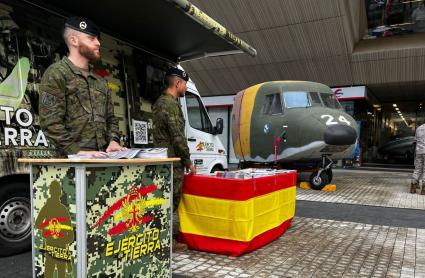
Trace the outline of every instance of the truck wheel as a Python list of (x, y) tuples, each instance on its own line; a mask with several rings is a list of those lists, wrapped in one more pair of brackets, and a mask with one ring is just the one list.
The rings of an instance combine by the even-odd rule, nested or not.
[(328, 184), (329, 182), (328, 176), (326, 172), (327, 171), (323, 171), (317, 178), (317, 172), (313, 172), (310, 177), (310, 183), (312, 188), (316, 190), (320, 190), (324, 188), (324, 186)]
[(31, 245), (31, 209), (29, 185), (23, 182), (12, 182), (5, 185), (0, 186), (0, 256), (16, 254), (29, 249)]
[(212, 168), (211, 173), (215, 173), (215, 171), (223, 171), (223, 168), (221, 166), (217, 165), (216, 165)]

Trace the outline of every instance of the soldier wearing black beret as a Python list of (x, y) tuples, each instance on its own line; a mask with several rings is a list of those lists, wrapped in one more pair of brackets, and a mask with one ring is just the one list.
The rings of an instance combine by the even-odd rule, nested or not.
[[(154, 127), (153, 131), (154, 143), (155, 147), (163, 147), (167, 148), (169, 157), (178, 157), (182, 160), (173, 164), (173, 210), (175, 211), (179, 204), (182, 192), (182, 188), (185, 168), (189, 170), (191, 174), (196, 174), (197, 169), (190, 159), (190, 154), (185, 133), (185, 122), (179, 101), (179, 97), (184, 97), (187, 89), (186, 83), (189, 79), (187, 73), (180, 69), (176, 68), (171, 68), (166, 71), (164, 79), (165, 89), (153, 106), (153, 123)], [(173, 251), (184, 250), (187, 246), (173, 239), (172, 247)], [(178, 232), (178, 229), (173, 229), (173, 231)], [(176, 234), (172, 236), (177, 237)]]
[(175, 76), (180, 78), (187, 82), (189, 79), (189, 78), (188, 74), (184, 71), (178, 68), (176, 68), (172, 67), (167, 70), (165, 76), (166, 79), (170, 77)]
[(100, 36), (100, 31), (97, 25), (92, 22), (91, 20), (81, 17), (74, 16), (76, 17), (71, 17), (67, 20), (65, 24), (65, 28), (70, 28), (74, 30), (94, 36), (98, 38), (99, 40)]
[(107, 152), (123, 150), (119, 143), (118, 119), (114, 116), (111, 95), (106, 80), (89, 69), (89, 62), (100, 60), (100, 30), (91, 20), (80, 17), (70, 17), (65, 23), (63, 31), (63, 37), (68, 48), (70, 54), (48, 68), (44, 74), (40, 86), (40, 100), (39, 104), (40, 116), (40, 124), (50, 142), (54, 144), (60, 156), (65, 156), (71, 154), (77, 154), (95, 157), (108, 157)]

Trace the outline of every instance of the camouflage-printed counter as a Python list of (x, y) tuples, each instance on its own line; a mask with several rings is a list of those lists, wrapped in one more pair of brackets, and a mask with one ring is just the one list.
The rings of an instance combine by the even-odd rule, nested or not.
[(171, 244), (170, 240), (172, 224), (171, 214), (172, 182), (172, 164), (177, 158), (151, 160), (145, 159), (117, 160), (104, 159), (88, 160), (46, 159), (20, 159), (19, 162), (31, 164), (33, 236), (33, 277), (171, 277)]

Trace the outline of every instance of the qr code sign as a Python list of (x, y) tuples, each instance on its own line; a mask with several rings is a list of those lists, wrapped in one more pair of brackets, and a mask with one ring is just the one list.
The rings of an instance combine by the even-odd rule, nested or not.
[(141, 121), (133, 120), (133, 125), (134, 139), (134, 143), (137, 144), (148, 144), (148, 131), (147, 122), (143, 121)]

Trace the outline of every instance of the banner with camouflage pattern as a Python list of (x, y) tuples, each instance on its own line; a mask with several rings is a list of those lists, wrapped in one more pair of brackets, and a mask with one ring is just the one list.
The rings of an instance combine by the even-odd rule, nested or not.
[(87, 277), (99, 277), (103, 275), (107, 277), (171, 277), (170, 262), (171, 208), (170, 204), (171, 178), (171, 165), (159, 165), (139, 166), (127, 165), (125, 166), (103, 167), (89, 167), (86, 172), (87, 184), (86, 190), (87, 210), (86, 214), (87, 220)]
[(76, 277), (76, 243), (75, 239), (76, 225), (75, 173), (74, 169), (69, 167), (55, 166), (40, 166), (34, 165), (32, 169), (33, 185), (32, 189), (33, 193), (34, 237), (34, 257), (35, 277), (54, 277), (61, 278)]

